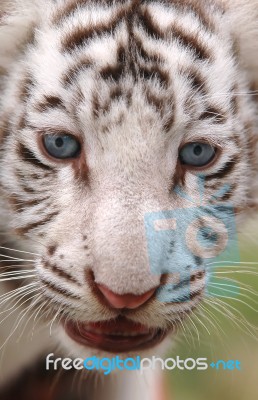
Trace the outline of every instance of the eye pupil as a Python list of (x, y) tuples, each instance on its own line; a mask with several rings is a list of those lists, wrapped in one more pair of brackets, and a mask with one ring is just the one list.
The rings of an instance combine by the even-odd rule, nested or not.
[(201, 155), (203, 150), (201, 146), (200, 145), (196, 145), (194, 149), (194, 153), (196, 156), (200, 156)]
[(60, 148), (61, 147), (64, 145), (64, 142), (62, 138), (60, 137), (58, 137), (55, 141), (56, 146)]

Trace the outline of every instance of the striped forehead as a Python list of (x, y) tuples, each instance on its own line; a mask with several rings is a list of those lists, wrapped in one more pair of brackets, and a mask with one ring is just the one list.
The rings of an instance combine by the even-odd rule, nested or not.
[(58, 107), (63, 104), (83, 104), (95, 117), (109, 115), (113, 105), (121, 104), (121, 108), (127, 108), (141, 95), (143, 101), (160, 116), (166, 129), (170, 129), (175, 119), (175, 108), (191, 109), (193, 105), (189, 99), (209, 97), (214, 99), (200, 108), (198, 117), (212, 119), (216, 122), (221, 122), (232, 104), (227, 96), (221, 97), (218, 105), (217, 93), (231, 93), (235, 83), (231, 68), (224, 68), (235, 63), (225, 43), (222, 47), (215, 23), (222, 17), (223, 10), (215, 7), (211, 18), (209, 1), (199, 6), (188, 0), (181, 1), (175, 0), (168, 3), (128, 1), (108, 3), (79, 0), (59, 1), (58, 5), (49, 11), (49, 18), (42, 24), (42, 28), (36, 36), (36, 46), (38, 50), (31, 53), (32, 61), (37, 68), (31, 69), (37, 90), (36, 96), (39, 109)]

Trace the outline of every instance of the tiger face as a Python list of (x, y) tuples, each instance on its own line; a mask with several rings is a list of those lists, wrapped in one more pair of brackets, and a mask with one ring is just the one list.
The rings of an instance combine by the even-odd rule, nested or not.
[[(207, 217), (211, 223), (228, 218), (225, 202), (230, 204), (237, 220), (253, 203), (253, 183), (255, 174), (255, 108), (238, 57), (228, 24), (226, 10), (209, 2), (200, 6), (195, 2), (148, 3), (128, 2), (108, 6), (77, 1), (60, 2), (56, 5), (47, 4), (38, 28), (22, 59), (10, 72), (2, 104), (4, 121), (1, 163), (1, 183), (9, 210), (10, 230), (37, 254), (35, 258), (36, 279), (49, 309), (56, 318), (57, 338), (75, 354), (118, 353), (128, 354), (161, 348), (177, 330), (203, 297), (209, 273), (206, 263), (208, 257), (203, 248), (197, 249), (192, 242), (193, 230), (185, 238), (180, 234), (183, 223), (187, 225), (189, 215), (198, 222), (194, 229), (200, 229)], [(148, 241), (148, 216), (157, 215), (166, 226), (166, 212), (176, 211), (177, 226), (165, 228), (165, 242)], [(157, 295), (170, 281), (174, 292), (164, 301)], [(204, 239), (210, 247), (215, 237), (207, 235)], [(215, 231), (223, 236), (223, 224), (218, 224)], [(153, 270), (150, 246), (154, 252), (155, 266)], [(200, 204), (200, 179), (203, 191)]]

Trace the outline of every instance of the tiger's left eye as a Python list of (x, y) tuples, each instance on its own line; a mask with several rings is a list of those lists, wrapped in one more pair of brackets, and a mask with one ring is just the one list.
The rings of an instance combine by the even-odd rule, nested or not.
[(57, 159), (68, 159), (77, 157), (80, 154), (81, 146), (79, 142), (74, 136), (66, 134), (46, 134), (43, 138), (45, 148), (49, 155)]
[(207, 165), (215, 158), (216, 152), (216, 148), (207, 143), (202, 143), (197, 142), (193, 143), (189, 143), (184, 146), (179, 153), (179, 157), (182, 164), (194, 167), (203, 167)]

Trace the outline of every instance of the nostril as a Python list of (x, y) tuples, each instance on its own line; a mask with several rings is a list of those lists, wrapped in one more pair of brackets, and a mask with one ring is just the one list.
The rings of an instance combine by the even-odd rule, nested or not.
[(125, 308), (130, 309), (135, 309), (146, 303), (154, 294), (156, 290), (156, 288), (152, 289), (141, 295), (127, 294), (120, 295), (116, 293), (115, 293), (105, 286), (100, 284), (96, 284), (98, 288), (105, 298), (109, 304), (111, 306), (116, 309), (121, 309)]

